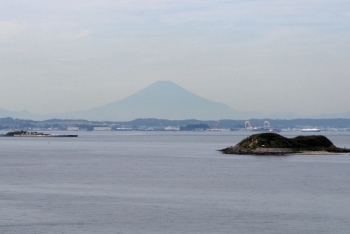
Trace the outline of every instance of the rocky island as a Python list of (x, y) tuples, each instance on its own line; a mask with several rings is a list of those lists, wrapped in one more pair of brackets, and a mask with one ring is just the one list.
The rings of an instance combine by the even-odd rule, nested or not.
[(287, 138), (278, 134), (274, 133), (262, 133), (258, 134), (255, 134), (248, 137), (237, 144), (237, 145), (228, 147), (224, 149), (218, 150), (225, 154), (257, 155), (278, 155), (295, 154), (302, 153), (306, 154), (310, 153), (311, 154), (315, 152), (321, 153), (346, 153), (350, 152), (350, 149), (346, 148), (341, 148), (337, 147), (326, 137), (322, 135), (299, 136), (292, 138)]
[(5, 134), (0, 134), (0, 137), (78, 137), (78, 135), (74, 135), (58, 134), (51, 134), (35, 132), (31, 132), (20, 130), (14, 130), (16, 131), (12, 131)]

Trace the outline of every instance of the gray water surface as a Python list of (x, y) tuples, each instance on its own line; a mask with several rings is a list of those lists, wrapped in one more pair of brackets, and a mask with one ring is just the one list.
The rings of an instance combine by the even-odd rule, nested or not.
[[(346, 154), (335, 155), (266, 157), (252, 156), (224, 155), (215, 150), (237, 143), (250, 134), (237, 132), (210, 133), (204, 132), (195, 133), (171, 132), (78, 132), (79, 138), (0, 138), (0, 233), (261, 233), (350, 233), (350, 156)], [(327, 133), (328, 137), (339, 147), (350, 146), (350, 133)], [(290, 137), (297, 133), (287, 133)]]

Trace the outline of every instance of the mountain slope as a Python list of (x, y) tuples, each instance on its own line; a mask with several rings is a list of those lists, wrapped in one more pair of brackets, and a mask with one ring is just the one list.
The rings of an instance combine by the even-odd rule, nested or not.
[(29, 119), (33, 119), (37, 117), (37, 115), (32, 114), (25, 110), (19, 111), (9, 111), (4, 109), (0, 109), (0, 118), (12, 117), (13, 118)]
[(158, 81), (126, 98), (116, 102), (111, 103), (107, 105), (80, 112), (70, 113), (66, 116), (77, 118), (83, 118), (91, 120), (111, 120), (118, 121), (131, 120), (137, 118), (151, 118), (174, 119), (190, 119), (213, 120), (230, 118), (232, 119), (244, 117), (245, 114), (243, 114), (224, 104), (210, 101), (196, 95), (169, 81)]

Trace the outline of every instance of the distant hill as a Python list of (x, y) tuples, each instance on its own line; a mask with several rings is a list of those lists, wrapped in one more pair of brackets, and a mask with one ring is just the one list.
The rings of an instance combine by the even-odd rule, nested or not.
[(176, 120), (183, 119), (217, 120), (220, 119), (237, 119), (248, 118), (252, 114), (240, 112), (224, 104), (208, 100), (186, 90), (173, 82), (167, 81), (158, 81), (126, 98), (103, 106), (84, 111), (68, 113), (62, 115), (54, 116), (60, 118), (82, 118), (90, 120), (101, 120), (124, 121), (139, 118), (147, 118), (170, 119)]
[(32, 114), (25, 110), (19, 111), (9, 111), (4, 109), (0, 109), (0, 118), (4, 118), (8, 117), (24, 119), (36, 119), (37, 117), (37, 115)]
[(325, 119), (336, 118), (350, 118), (350, 111), (348, 112), (337, 113), (323, 114), (311, 116), (311, 118)]

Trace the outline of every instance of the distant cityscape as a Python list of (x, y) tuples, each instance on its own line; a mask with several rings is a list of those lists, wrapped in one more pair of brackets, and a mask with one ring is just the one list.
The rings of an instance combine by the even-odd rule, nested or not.
[(195, 119), (189, 120), (173, 120), (148, 118), (122, 122), (104, 121), (94, 121), (82, 120), (53, 119), (41, 121), (29, 120), (22, 120), (9, 117), (7, 118), (0, 118), (0, 130), (5, 131), (13, 130), (42, 131), (248, 131), (267, 132), (300, 131), (306, 128), (318, 129), (321, 131), (350, 131), (350, 119), (298, 119), (290, 120), (268, 119), (233, 120), (204, 121)]

